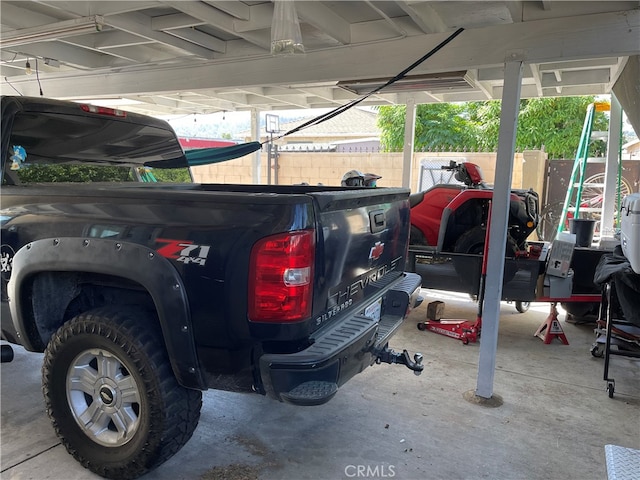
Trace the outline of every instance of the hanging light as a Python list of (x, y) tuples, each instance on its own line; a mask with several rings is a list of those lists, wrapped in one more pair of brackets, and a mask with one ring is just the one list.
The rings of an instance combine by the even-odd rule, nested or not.
[(27, 75), (31, 75), (33, 72), (31, 68), (31, 66), (29, 60), (27, 60), (25, 67), (25, 74)]
[(99, 15), (79, 18), (57, 22), (51, 24), (27, 28), (17, 29), (7, 33), (3, 33), (0, 39), (0, 48), (10, 48), (34, 42), (38, 42), (50, 40), (57, 40), (71, 36), (92, 33), (102, 31), (104, 26), (104, 17)]

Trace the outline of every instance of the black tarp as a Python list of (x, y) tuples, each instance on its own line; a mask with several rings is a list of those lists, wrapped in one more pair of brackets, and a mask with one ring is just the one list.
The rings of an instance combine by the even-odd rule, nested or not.
[(610, 282), (614, 282), (618, 303), (623, 312), (624, 319), (640, 327), (640, 275), (635, 273), (632, 269), (628, 260), (624, 255), (620, 246), (616, 246), (614, 250), (611, 254), (603, 254), (596, 268), (594, 276), (594, 283), (602, 286)]

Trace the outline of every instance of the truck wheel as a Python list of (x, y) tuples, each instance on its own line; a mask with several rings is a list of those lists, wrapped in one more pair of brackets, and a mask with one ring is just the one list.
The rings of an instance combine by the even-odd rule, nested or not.
[(56, 433), (69, 453), (85, 467), (101, 476), (114, 479), (129, 479), (136, 478), (160, 465), (178, 451), (191, 437), (199, 420), (201, 404), (201, 391), (182, 388), (175, 379), (157, 323), (150, 313), (136, 308), (124, 308), (102, 307), (80, 314), (65, 324), (54, 334), (45, 351), (43, 367), (43, 390), (47, 412), (52, 421)]

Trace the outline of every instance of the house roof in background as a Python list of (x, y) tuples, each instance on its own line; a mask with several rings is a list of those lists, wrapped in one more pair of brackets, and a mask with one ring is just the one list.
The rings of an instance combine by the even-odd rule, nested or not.
[[(351, 108), (336, 116), (317, 125), (311, 126), (287, 136), (287, 138), (294, 139), (297, 137), (318, 137), (335, 136), (348, 137), (379, 136), (380, 131), (377, 125), (377, 113), (356, 108)], [(299, 126), (313, 118), (308, 116), (307, 118), (279, 125), (282, 134)]]
[[(317, 125), (307, 127), (300, 131), (286, 136), (286, 139), (293, 140), (303, 138), (338, 137), (342, 138), (349, 137), (355, 138), (368, 137), (379, 137), (380, 131), (377, 125), (377, 113), (356, 107), (349, 109), (338, 115)], [(312, 119), (318, 115), (313, 115), (293, 121), (279, 124), (280, 131), (279, 134), (274, 134), (275, 137), (293, 129)], [(244, 131), (237, 135), (241, 138), (251, 137), (250, 131)], [(264, 127), (261, 127), (260, 136), (262, 138), (269, 136)]]

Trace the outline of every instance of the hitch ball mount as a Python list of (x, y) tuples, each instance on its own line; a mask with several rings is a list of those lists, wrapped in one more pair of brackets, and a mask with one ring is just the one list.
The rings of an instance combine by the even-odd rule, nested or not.
[(422, 364), (423, 356), (421, 353), (415, 353), (412, 361), (408, 352), (405, 348), (402, 353), (396, 352), (386, 346), (379, 354), (376, 359), (376, 363), (379, 364), (383, 363), (404, 365), (408, 368), (413, 371), (415, 375), (420, 375), (424, 369), (424, 365)]

